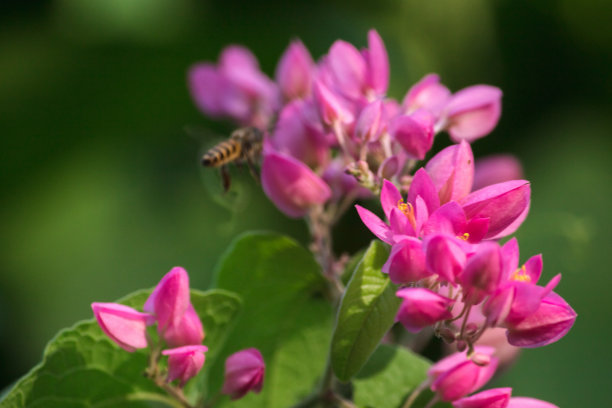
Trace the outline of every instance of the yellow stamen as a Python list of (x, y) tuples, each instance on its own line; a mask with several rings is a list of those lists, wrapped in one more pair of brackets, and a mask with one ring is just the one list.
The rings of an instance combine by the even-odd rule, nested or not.
[(470, 236), (470, 234), (466, 232), (464, 233), (460, 236), (458, 236), (458, 238), (464, 241), (468, 241), (468, 240)]
[(531, 277), (527, 274), (525, 266), (524, 265), (514, 271), (510, 278), (512, 280), (522, 282), (531, 282)]
[(405, 203), (403, 199), (400, 199), (397, 204), (397, 208), (407, 217), (414, 230), (416, 231), (416, 221), (415, 217), (414, 208), (412, 204), (410, 203)]

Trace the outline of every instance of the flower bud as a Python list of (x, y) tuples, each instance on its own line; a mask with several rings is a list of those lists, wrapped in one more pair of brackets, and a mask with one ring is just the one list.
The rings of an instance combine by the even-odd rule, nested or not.
[(373, 29), (368, 32), (368, 46), (366, 59), (368, 70), (367, 80), (369, 86), (374, 92), (378, 96), (384, 95), (387, 91), (389, 79), (389, 64), (387, 52), (381, 37), (376, 30)]
[(396, 295), (403, 299), (397, 314), (397, 320), (409, 331), (415, 333), (428, 326), (442, 320), (450, 319), (452, 316), (449, 310), (454, 302), (454, 301), (425, 288), (405, 288), (397, 291)]
[(258, 394), (262, 389), (265, 371), (265, 364), (261, 353), (256, 348), (249, 348), (235, 353), (228, 357), (225, 363), (225, 379), (221, 393), (231, 396), (232, 399), (240, 399), (247, 393), (252, 390)]
[(174, 347), (189, 345), (200, 345), (204, 338), (205, 334), (199, 317), (191, 304), (190, 304), (182, 318), (175, 324), (168, 326), (162, 335), (163, 339), (169, 346)]
[(498, 244), (494, 242), (486, 241), (478, 245), (477, 251), (467, 260), (463, 273), (459, 276), (463, 287), (464, 301), (473, 304), (478, 304), (488, 295), (492, 293), (499, 287), (502, 275), (502, 270), (500, 248)]
[[(422, 250), (420, 240), (411, 237), (407, 237), (393, 245), (389, 258), (382, 267), (382, 272), (387, 273), (391, 281), (396, 284), (400, 284), (416, 282), (430, 275), (425, 268), (425, 255)], [(394, 209), (393, 214), (400, 212)], [(396, 218), (392, 216), (392, 219)]]
[(563, 337), (572, 327), (577, 316), (575, 312), (567, 302), (560, 296), (551, 291), (542, 301), (537, 311), (518, 323), (513, 325), (508, 325), (508, 330), (507, 335), (509, 343), (517, 347), (532, 348), (547, 345), (556, 341)]
[(480, 392), (469, 397), (466, 397), (453, 402), (453, 408), (506, 408), (509, 402), (512, 391), (512, 388), (497, 388)]
[(455, 284), (457, 277), (463, 270), (466, 260), (466, 254), (459, 244), (456, 239), (443, 235), (435, 235), (425, 241), (426, 263), (426, 267), (429, 272), (433, 274), (437, 274), (441, 280)]
[(133, 352), (138, 349), (147, 347), (146, 326), (154, 323), (154, 317), (149, 314), (140, 312), (130, 307), (124, 305), (113, 303), (102, 303), (96, 302), (91, 305), (95, 317), (102, 330), (110, 339), (128, 352)]
[(304, 98), (310, 95), (314, 64), (311, 56), (307, 49), (301, 41), (295, 40), (289, 46), (282, 56), (278, 64), (276, 71), (276, 80), (285, 99), (290, 100), (300, 98)]
[(383, 101), (379, 100), (376, 100), (365, 107), (361, 112), (356, 122), (355, 131), (355, 135), (361, 142), (372, 142), (377, 141), (385, 126), (386, 120)]
[(168, 356), (168, 373), (167, 382), (171, 382), (179, 378), (179, 387), (183, 387), (187, 381), (197, 375), (201, 369), (205, 361), (205, 357), (204, 353), (209, 349), (205, 346), (201, 345), (191, 345), (171, 349), (163, 350), (161, 354)]
[(180, 267), (175, 267), (168, 272), (161, 280), (155, 288), (143, 306), (144, 311), (155, 315), (158, 326), (158, 331), (161, 335), (169, 326), (177, 325), (185, 313), (190, 303), (189, 282), (189, 278), (186, 271)]
[(361, 97), (366, 84), (367, 74), (367, 65), (361, 53), (351, 44), (341, 40), (337, 40), (332, 45), (327, 56), (326, 66), (330, 73), (333, 80), (334, 85), (339, 92), (350, 99), (356, 99)]
[(344, 124), (349, 124), (354, 122), (354, 115), (345, 102), (341, 98), (341, 97), (332, 92), (321, 80), (316, 80), (314, 87), (314, 95), (321, 118), (328, 125), (332, 125), (337, 122)]
[(471, 192), (474, 174), (474, 157), (469, 143), (461, 140), (461, 143), (447, 147), (435, 155), (426, 165), (426, 170), (434, 184), (439, 195), (441, 204), (451, 201), (459, 201)]
[[(442, 401), (454, 401), (463, 397), (475, 391), (484, 385), (493, 375), (497, 367), (498, 360), (492, 356), (490, 362), (487, 366), (479, 366), (467, 357), (466, 353), (455, 353), (443, 359), (431, 366), (428, 372), (428, 376), (432, 382), (431, 387), (432, 391), (436, 392)], [(480, 353), (489, 356), (493, 355), (494, 349), (489, 347), (477, 346), (475, 349), (476, 353)]]
[(501, 114), (501, 101), (502, 93), (499, 88), (487, 85), (475, 85), (459, 91), (452, 96), (445, 108), (445, 113), (446, 127), (453, 141), (457, 142), (464, 140), (471, 142), (490, 133), (497, 124)]
[(409, 113), (413, 112), (419, 109), (424, 109), (430, 112), (437, 118), (450, 97), (450, 91), (444, 85), (440, 84), (438, 74), (428, 74), (410, 89), (406, 95), (402, 103), (404, 110)]
[(289, 217), (298, 218), (304, 216), (312, 206), (326, 202), (331, 196), (331, 191), (329, 187), (322, 179), (303, 163), (289, 156), (270, 150), (265, 152), (261, 172), (261, 178), (263, 190), (270, 200), (284, 213)]
[(433, 120), (430, 114), (421, 109), (410, 116), (406, 115), (402, 115), (394, 119), (389, 125), (389, 132), (393, 137), (411, 157), (421, 160), (425, 158), (426, 153), (430, 150), (433, 144)]

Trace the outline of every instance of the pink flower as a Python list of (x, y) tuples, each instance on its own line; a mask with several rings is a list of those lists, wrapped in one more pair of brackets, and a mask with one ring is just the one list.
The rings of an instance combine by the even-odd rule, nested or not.
[(180, 387), (184, 386), (188, 380), (196, 376), (203, 366), (205, 361), (205, 357), (204, 353), (209, 349), (205, 346), (201, 345), (191, 345), (171, 349), (163, 350), (161, 354), (168, 356), (168, 373), (167, 382), (172, 382), (178, 378)]
[(569, 332), (575, 321), (577, 315), (568, 303), (560, 296), (551, 291), (542, 301), (538, 309), (533, 313), (517, 324), (507, 325), (508, 330), (507, 334), (509, 343), (517, 347), (530, 348), (539, 347), (550, 344), (557, 341)]
[(450, 312), (454, 301), (425, 288), (405, 288), (397, 291), (396, 295), (404, 300), (402, 302), (397, 314), (397, 320), (404, 325), (407, 330), (415, 333), (419, 331), (423, 328), (442, 320), (450, 319), (452, 316)]
[(450, 97), (451, 93), (444, 85), (440, 84), (438, 75), (434, 74), (428, 74), (416, 84), (412, 86), (404, 98), (402, 104), (403, 108), (407, 113), (411, 113), (419, 109), (424, 109), (432, 113), (436, 119), (438, 118), (443, 108)]
[(170, 346), (179, 346), (191, 344), (200, 344), (204, 337), (204, 333), (201, 322), (190, 303), (189, 278), (186, 271), (180, 267), (175, 267), (163, 277), (145, 303), (143, 309), (156, 316), (158, 332)]
[(389, 80), (389, 64), (387, 52), (381, 37), (376, 30), (373, 29), (368, 32), (368, 49), (362, 51), (367, 65), (367, 71), (366, 82), (369, 88), (373, 91), (375, 95), (380, 96), (386, 94)]
[(262, 186), (269, 199), (284, 213), (290, 217), (296, 218), (304, 216), (310, 208), (316, 205), (325, 203), (331, 196), (331, 191), (329, 187), (322, 179), (303, 163), (291, 157), (270, 149), (265, 152), (261, 172)]
[(279, 93), (275, 84), (259, 70), (257, 61), (250, 51), (243, 47), (237, 46), (230, 46), (223, 50), (217, 67), (207, 63), (196, 64), (189, 70), (188, 77), (189, 87), (193, 98), (200, 109), (212, 116), (227, 116), (244, 125), (251, 125), (261, 128), (265, 128), (279, 104)]
[(385, 130), (386, 122), (386, 118), (383, 101), (377, 100), (365, 106), (361, 112), (356, 122), (355, 131), (355, 135), (357, 139), (363, 142), (372, 142), (377, 141), (381, 133)]
[(258, 394), (262, 390), (265, 371), (265, 364), (261, 353), (256, 348), (249, 348), (235, 353), (228, 357), (225, 363), (225, 379), (222, 390), (222, 394), (230, 395), (233, 400), (241, 398), (251, 390)]
[(382, 268), (382, 272), (387, 273), (391, 281), (396, 284), (400, 284), (416, 282), (430, 275), (425, 266), (425, 255), (421, 247), (421, 241), (415, 238), (409, 237), (405, 237), (392, 246), (390, 255), (386, 262)]
[(510, 388), (497, 388), (480, 392), (469, 397), (467, 397), (454, 401), (452, 405), (455, 408), (506, 408), (510, 400), (512, 389)]
[(325, 84), (320, 80), (316, 80), (314, 86), (314, 96), (319, 113), (324, 123), (331, 126), (337, 123), (346, 125), (354, 122), (355, 116), (348, 103), (335, 93)]
[(282, 56), (278, 64), (276, 71), (276, 80), (285, 99), (289, 101), (294, 99), (303, 98), (310, 96), (312, 80), (314, 69), (314, 63), (310, 54), (301, 41), (295, 39), (289, 46)]
[(500, 89), (489, 85), (475, 85), (461, 90), (452, 96), (444, 109), (444, 115), (447, 129), (453, 141), (457, 142), (464, 140), (471, 142), (490, 133), (497, 124), (501, 114), (501, 101), (502, 93)]
[(361, 53), (351, 44), (341, 40), (337, 40), (332, 45), (327, 56), (325, 67), (329, 74), (332, 80), (336, 90), (349, 99), (359, 99), (362, 95), (367, 83), (368, 67)]
[(502, 270), (500, 248), (496, 242), (486, 241), (478, 245), (475, 253), (468, 258), (464, 270), (459, 277), (462, 285), (464, 302), (472, 304), (477, 304), (483, 301), (485, 297), (492, 293), (499, 287), (502, 277)]
[(521, 164), (517, 158), (511, 155), (493, 155), (476, 159), (474, 170), (474, 180), (472, 189), (477, 190), (490, 185), (507, 181), (521, 179), (523, 178), (523, 170)]
[(472, 189), (474, 174), (474, 157), (469, 143), (462, 141), (458, 144), (449, 146), (439, 152), (429, 161), (425, 167), (439, 193), (441, 204), (451, 201), (459, 201), (468, 195)]
[(422, 160), (433, 145), (434, 134), (433, 127), (433, 116), (424, 110), (419, 110), (410, 115), (401, 115), (390, 122), (389, 127), (389, 133), (402, 147), (407, 154), (416, 159)]
[(146, 326), (153, 323), (154, 317), (147, 313), (142, 313), (130, 307), (124, 305), (113, 303), (102, 303), (96, 302), (91, 305), (95, 318), (103, 331), (110, 339), (128, 352), (133, 352), (137, 349), (144, 348), (148, 346), (146, 335)]
[(454, 401), (463, 397), (475, 391), (483, 386), (493, 375), (497, 367), (498, 362), (497, 358), (491, 356), (495, 349), (483, 346), (477, 346), (475, 349), (475, 355), (471, 358), (484, 361), (489, 360), (489, 364), (479, 365), (467, 357), (466, 353), (456, 353), (449, 356), (432, 365), (428, 372), (428, 376), (431, 382), (431, 389), (444, 401)]

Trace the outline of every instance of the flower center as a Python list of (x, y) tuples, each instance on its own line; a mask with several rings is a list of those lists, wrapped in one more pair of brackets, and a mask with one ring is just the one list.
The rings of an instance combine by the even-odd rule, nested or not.
[(527, 274), (525, 266), (524, 265), (514, 271), (511, 276), (510, 279), (515, 281), (522, 282), (531, 282), (531, 277)]
[(416, 232), (416, 221), (414, 209), (413, 205), (411, 203), (407, 203), (402, 199), (400, 199), (397, 204), (397, 207), (408, 219), (415, 232)]
[(468, 241), (470, 236), (471, 235), (467, 232), (466, 232), (461, 235), (456, 237), (464, 241)]

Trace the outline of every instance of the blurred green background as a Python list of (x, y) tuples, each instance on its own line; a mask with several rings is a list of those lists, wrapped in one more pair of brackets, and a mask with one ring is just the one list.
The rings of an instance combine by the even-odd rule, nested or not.
[[(515, 395), (528, 395), (551, 401), (563, 407), (610, 406), (611, 398), (607, 384), (612, 360), (608, 339), (612, 336), (610, 282), (610, 231), (612, 103), (612, 6), (608, 0), (506, 1), (471, 0), (405, 1), (314, 1), (295, 3), (280, 1), (95, 0), (11, 1), (0, 4), (0, 134), (2, 138), (0, 206), (0, 389), (10, 384), (39, 360), (45, 343), (59, 330), (91, 315), (91, 301), (111, 301), (139, 288), (152, 286), (175, 264), (188, 268), (194, 288), (207, 288), (216, 260), (234, 236), (248, 229), (267, 229), (285, 232), (305, 243), (307, 231), (301, 222), (286, 219), (269, 203), (245, 172), (234, 179), (240, 195), (220, 200), (216, 174), (199, 169), (198, 157), (214, 138), (231, 131), (230, 124), (210, 121), (196, 110), (186, 89), (185, 71), (194, 61), (215, 60), (225, 44), (242, 43), (254, 51), (266, 73), (272, 75), (277, 60), (291, 39), (299, 36), (317, 59), (338, 37), (364, 47), (368, 28), (377, 28), (388, 46), (392, 72), (391, 95), (401, 98), (410, 85), (429, 72), (437, 72), (453, 91), (475, 83), (492, 83), (504, 90), (502, 121), (493, 134), (473, 145), (477, 155), (510, 151), (521, 159), (533, 189), (531, 214), (518, 234), (523, 259), (542, 251), (545, 260), (544, 279), (564, 273), (558, 290), (580, 314), (572, 332), (557, 344), (524, 353), (515, 367), (496, 382), (514, 388)], [(338, 227), (337, 249), (354, 251), (372, 238), (352, 213)]]

